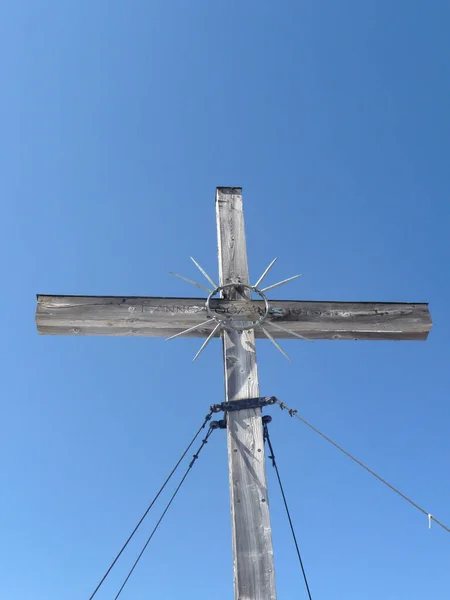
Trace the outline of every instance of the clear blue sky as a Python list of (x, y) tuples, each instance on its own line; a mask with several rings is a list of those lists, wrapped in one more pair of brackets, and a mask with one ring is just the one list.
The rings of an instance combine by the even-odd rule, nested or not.
[[(243, 186), (251, 274), (256, 277), (274, 256), (280, 257), (272, 281), (300, 272), (305, 276), (271, 297), (325, 300), (429, 301), (435, 327), (426, 343), (350, 342), (284, 343), (294, 362), (290, 364), (266, 342), (257, 343), (262, 394), (276, 394), (443, 521), (450, 523), (449, 354), (449, 103), (450, 7), (447, 1), (207, 1), (6, 0), (0, 8), (2, 225), (1, 397), (0, 600), (85, 600), (203, 417), (210, 403), (224, 400), (220, 342), (214, 341), (196, 365), (190, 361), (199, 344), (196, 340), (37, 337), (34, 321), (35, 294), (195, 296), (195, 289), (167, 274), (170, 269), (194, 277), (189, 255), (217, 274), (214, 192), (217, 185)], [(273, 408), (272, 433), (314, 599), (377, 600), (449, 598), (450, 536), (392, 493), (296, 421)], [(215, 433), (122, 598), (232, 599), (231, 547), (225, 434)], [(272, 469), (268, 467), (279, 600), (306, 598)], [(154, 522), (150, 520), (98, 598), (111, 599)]]

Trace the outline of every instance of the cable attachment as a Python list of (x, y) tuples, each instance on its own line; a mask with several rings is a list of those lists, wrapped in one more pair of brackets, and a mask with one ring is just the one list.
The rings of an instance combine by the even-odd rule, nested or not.
[(298, 411), (296, 409), (292, 409), (290, 408), (282, 402), (276, 399), (276, 403), (278, 403), (280, 407), (281, 410), (286, 410), (289, 414), (292, 417), (296, 415)]
[(431, 514), (428, 514), (428, 528), (431, 529), (432, 521), (433, 518)]
[(196, 453), (194, 454), (192, 459), (190, 463), (189, 464), (188, 471), (190, 470), (198, 458), (199, 454), (203, 448), (208, 442), (208, 440), (215, 428), (211, 427), (212, 423), (211, 424), (209, 429), (205, 437), (203, 438), (200, 446)]
[(213, 412), (210, 408), (210, 411), (205, 417), (204, 421), (202, 425), (202, 428), (205, 428), (207, 423), (212, 418)]
[(275, 469), (276, 467), (275, 457), (272, 445), (270, 439), (268, 429), (268, 423), (271, 422), (272, 418), (271, 419), (270, 415), (268, 420), (266, 420), (266, 416), (264, 416), (262, 420), (263, 422), (263, 438), (265, 443), (267, 443), (269, 450), (270, 454), (268, 455), (268, 459), (272, 461), (272, 465)]
[(233, 411), (249, 409), (254, 408), (261, 408), (279, 402), (277, 398), (273, 396), (269, 397), (263, 397), (251, 398), (220, 403), (221, 404), (215, 404), (210, 407), (211, 413), (222, 412), (229, 412)]

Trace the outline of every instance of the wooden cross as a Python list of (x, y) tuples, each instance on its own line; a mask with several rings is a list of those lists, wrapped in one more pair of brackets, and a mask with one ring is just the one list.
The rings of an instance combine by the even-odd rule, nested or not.
[[(350, 302), (270, 301), (267, 306), (262, 296), (259, 300), (251, 300), (242, 204), (242, 189), (221, 187), (216, 189), (216, 208), (218, 241), (220, 298), (210, 298), (207, 311), (204, 298), (99, 297), (38, 295), (36, 318), (39, 333), (53, 335), (173, 336), (184, 333), (188, 337), (222, 337), (227, 401), (260, 397), (255, 349), (255, 337), (267, 337), (278, 346), (275, 338), (299, 337), (309, 339), (358, 340), (425, 340), (432, 325), (427, 304)], [(227, 412), (227, 433), (231, 505), (235, 600), (276, 600), (272, 542), (265, 470), (263, 433), (260, 407)], [(244, 328), (250, 323), (256, 324), (255, 328)]]

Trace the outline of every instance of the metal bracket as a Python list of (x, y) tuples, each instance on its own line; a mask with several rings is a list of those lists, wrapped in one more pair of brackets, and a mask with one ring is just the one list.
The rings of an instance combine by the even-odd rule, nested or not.
[(210, 427), (212, 429), (226, 429), (227, 427), (226, 420), (224, 419), (220, 419), (222, 420), (212, 421), (211, 420)]
[(223, 411), (224, 413), (233, 411), (249, 409), (254, 408), (262, 408), (262, 407), (275, 404), (277, 402), (277, 398), (273, 396), (269, 397), (262, 397), (245, 399), (228, 402), (224, 402), (220, 404), (211, 405), (210, 410), (214, 413), (221, 412)]

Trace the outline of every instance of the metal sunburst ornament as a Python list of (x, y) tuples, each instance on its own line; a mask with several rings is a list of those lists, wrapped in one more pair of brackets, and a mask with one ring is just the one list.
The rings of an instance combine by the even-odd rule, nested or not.
[[(197, 359), (215, 335), (222, 330), (237, 330), (241, 331), (259, 328), (272, 343), (282, 355), (290, 361), (290, 358), (263, 325), (271, 311), (270, 305), (265, 293), (270, 290), (287, 283), (302, 276), (296, 275), (269, 286), (260, 289), (260, 285), (277, 260), (277, 257), (271, 262), (254, 285), (250, 285), (238, 283), (229, 283), (221, 286), (217, 285), (214, 281), (195, 259), (190, 257), (194, 264), (213, 287), (212, 289), (174, 272), (169, 273), (209, 293), (205, 305), (207, 320), (169, 337), (166, 341), (173, 339), (205, 326), (214, 321), (216, 325), (206, 339), (194, 357), (193, 362)], [(264, 302), (264, 313), (258, 319), (235, 322), (229, 317), (222, 317), (212, 312), (210, 305), (212, 298), (224, 290), (237, 287), (244, 288), (250, 291), (250, 301), (252, 293), (259, 296)], [(275, 322), (270, 321), (270, 326), (303, 340), (312, 341), (282, 326)]]

